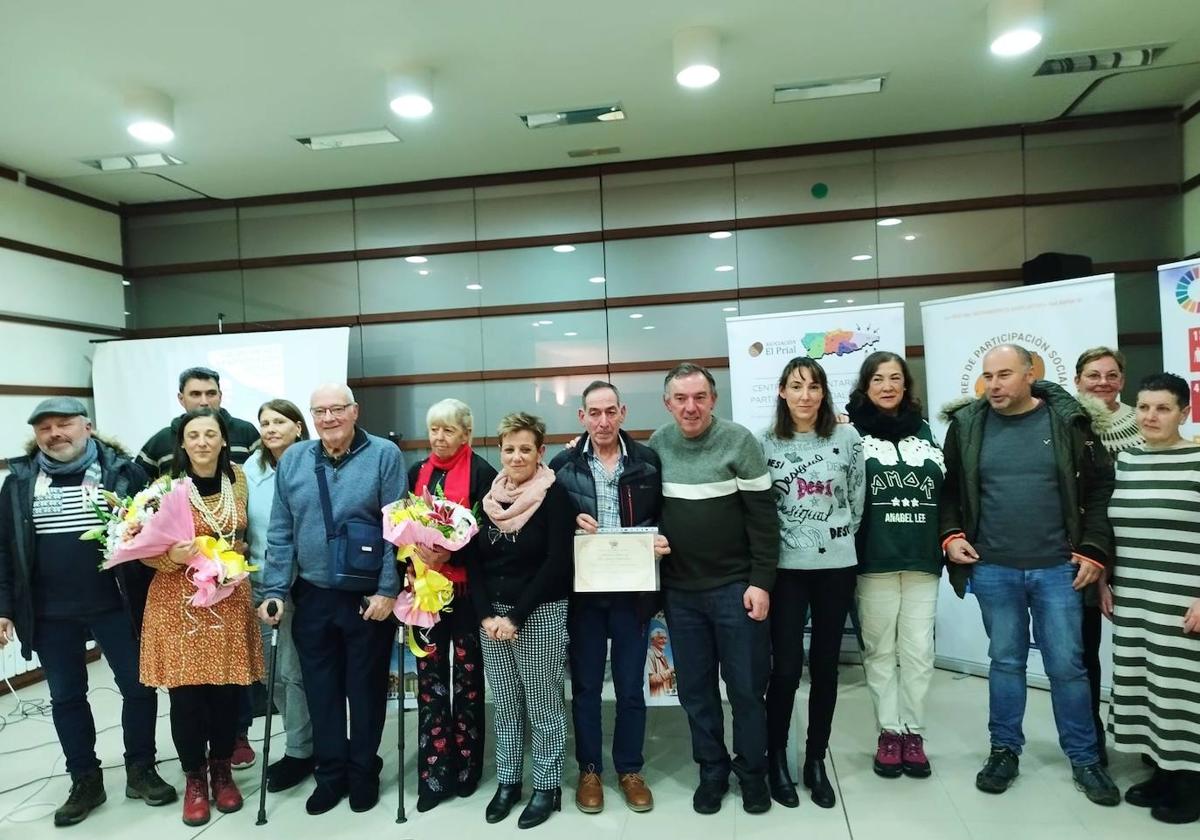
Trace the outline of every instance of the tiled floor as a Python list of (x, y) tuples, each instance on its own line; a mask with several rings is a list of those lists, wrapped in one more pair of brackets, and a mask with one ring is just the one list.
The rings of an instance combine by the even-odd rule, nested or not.
[[(844, 668), (829, 765), (839, 792), (837, 808), (823, 811), (804, 797), (798, 810), (775, 807), (763, 816), (744, 814), (735, 787), (719, 815), (698, 816), (689, 807), (695, 777), (685, 716), (676, 708), (650, 709), (645, 771), (658, 803), (650, 814), (631, 814), (621, 804), (612, 777), (606, 779), (610, 805), (601, 815), (585, 816), (573, 808), (573, 772), (568, 771), (563, 812), (530, 833), (516, 829), (516, 813), (500, 825), (486, 825), (482, 814), (493, 787), (491, 766), (485, 770), (485, 783), (472, 799), (449, 801), (428, 814), (416, 814), (412, 751), (408, 758), (409, 819), (402, 827), (394, 823), (397, 802), (394, 717), (385, 732), (384, 800), (369, 814), (353, 814), (345, 804), (322, 817), (308, 817), (302, 809), (312, 783), (268, 799), (269, 826), (255, 828), (259, 767), (236, 774), (248, 803), (240, 813), (216, 817), (208, 826), (193, 830), (181, 825), (178, 803), (157, 810), (123, 798), (123, 770), (107, 771), (108, 801), (77, 828), (56, 831), (49, 816), (69, 789), (49, 717), (8, 723), (0, 735), (0, 838), (31, 840), (54, 837), (187, 838), (252, 838), (257, 834), (302, 838), (387, 837), (396, 840), (491, 838), (686, 840), (798, 837), (865, 840), (1041, 840), (1196, 838), (1197, 826), (1170, 827), (1155, 823), (1145, 811), (1125, 805), (1107, 809), (1090, 804), (1072, 785), (1068, 764), (1058, 749), (1047, 692), (1031, 690), (1026, 725), (1028, 741), (1017, 784), (1002, 797), (977, 793), (972, 782), (986, 750), (987, 683), (984, 679), (937, 671), (930, 699), (927, 747), (935, 772), (929, 780), (879, 779), (870, 768), (875, 739), (871, 709), (859, 666)], [(92, 664), (93, 704), (99, 727), (115, 726), (99, 737), (103, 762), (120, 765), (119, 701), (106, 666)], [(1146, 775), (1137, 758), (1114, 754), (1113, 773), (1122, 789)], [(163, 700), (159, 725), (160, 756), (173, 756)], [(165, 778), (181, 788), (179, 764), (169, 761), (159, 768)], [(24, 701), (45, 699), (43, 686), (22, 691)], [(0, 697), (0, 714), (8, 715), (16, 706), (13, 696)], [(803, 698), (798, 705), (797, 723), (803, 720)], [(408, 714), (410, 744), (415, 715)], [(606, 705), (607, 724), (611, 725), (612, 703)], [(252, 734), (261, 735), (261, 719)]]

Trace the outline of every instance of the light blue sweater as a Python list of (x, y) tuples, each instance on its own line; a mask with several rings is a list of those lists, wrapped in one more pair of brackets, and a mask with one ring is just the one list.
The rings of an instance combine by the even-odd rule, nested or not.
[[(275, 496), (268, 528), (262, 599), (285, 599), (293, 581), (293, 569), (306, 581), (320, 588), (332, 589), (327, 547), (326, 531), (315, 470), (319, 460), (327, 474), (334, 525), (349, 518), (373, 519), (382, 525), (382, 508), (407, 493), (407, 481), (402, 454), (394, 443), (357, 429), (350, 451), (334, 468), (325, 455), (319, 440), (297, 442), (288, 448), (279, 462), (275, 476)], [(384, 542), (383, 564), (377, 594), (394, 597), (400, 592), (401, 582), (394, 558), (394, 546)]]
[(245, 539), (249, 546), (248, 558), (252, 565), (259, 567), (259, 571), (252, 572), (250, 576), (256, 596), (261, 589), (266, 556), (268, 526), (275, 494), (275, 467), (262, 463), (261, 452), (254, 452), (242, 467), (246, 480), (248, 493), (247, 512), (248, 523)]

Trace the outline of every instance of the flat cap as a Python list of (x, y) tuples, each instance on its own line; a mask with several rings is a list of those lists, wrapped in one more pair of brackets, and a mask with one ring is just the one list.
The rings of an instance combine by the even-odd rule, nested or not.
[(28, 419), (29, 425), (35, 425), (47, 416), (63, 416), (67, 417), (76, 416), (88, 417), (89, 412), (84, 403), (74, 397), (59, 396), (46, 399), (38, 404)]

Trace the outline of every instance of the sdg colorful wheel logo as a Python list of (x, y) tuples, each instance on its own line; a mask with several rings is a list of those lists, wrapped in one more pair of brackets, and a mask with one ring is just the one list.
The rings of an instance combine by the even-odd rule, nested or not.
[(1177, 282), (1175, 293), (1177, 302), (1183, 310), (1191, 314), (1200, 314), (1200, 266), (1194, 266), (1180, 276)]

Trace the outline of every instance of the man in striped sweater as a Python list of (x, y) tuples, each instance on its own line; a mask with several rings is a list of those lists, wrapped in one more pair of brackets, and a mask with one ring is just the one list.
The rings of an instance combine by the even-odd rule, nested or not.
[[(648, 444), (662, 459), (663, 498), (660, 528), (672, 546), (672, 553), (662, 559), (661, 574), (677, 671), (679, 699), (688, 716), (700, 780), (693, 799), (694, 810), (705, 815), (718, 812), (732, 770), (739, 779), (745, 811), (758, 814), (769, 809), (771, 801), (766, 780), (766, 719), (764, 698), (770, 667), (770, 636), (766, 621), (778, 557), (779, 532), (768, 469), (760, 447), (750, 430), (712, 414), (718, 396), (713, 375), (701, 366), (685, 363), (673, 368), (664, 379), (664, 402), (675, 421), (655, 431)], [(734, 758), (725, 748), (718, 670), (724, 679), (734, 719)]]

